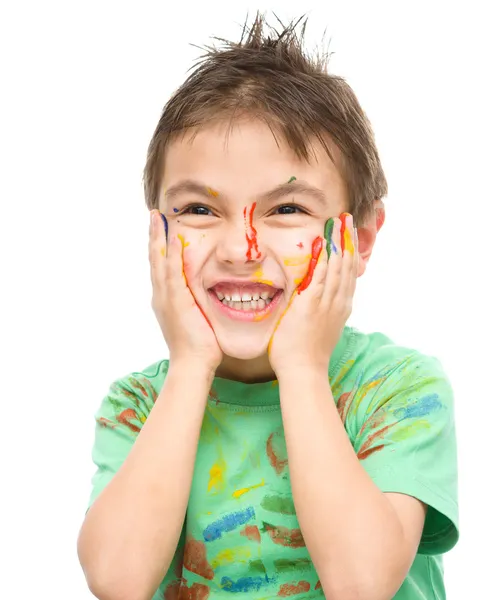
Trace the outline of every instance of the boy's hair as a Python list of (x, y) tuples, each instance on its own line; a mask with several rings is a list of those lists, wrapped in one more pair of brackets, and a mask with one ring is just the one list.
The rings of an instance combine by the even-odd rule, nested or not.
[[(387, 184), (376, 146), (373, 130), (352, 89), (342, 77), (331, 75), (327, 72), (329, 54), (308, 56), (304, 49), (305, 17), (282, 28), (280, 32), (267, 26), (263, 15), (258, 14), (251, 27), (244, 26), (240, 42), (234, 43), (216, 38), (224, 47), (205, 47), (206, 53), (195, 66), (195, 69), (167, 103), (149, 145), (143, 180), (146, 202), (148, 209), (157, 208), (166, 146), (189, 128), (200, 128), (211, 121), (227, 119), (231, 127), (233, 120), (243, 116), (252, 116), (263, 120), (275, 135), (284, 138), (299, 158), (309, 160), (312, 140), (318, 139), (333, 162), (340, 165), (349, 196), (349, 209), (358, 224), (372, 211), (373, 203), (387, 194)], [(339, 163), (333, 152), (333, 143), (342, 151)], [(300, 33), (296, 31), (301, 22)]]

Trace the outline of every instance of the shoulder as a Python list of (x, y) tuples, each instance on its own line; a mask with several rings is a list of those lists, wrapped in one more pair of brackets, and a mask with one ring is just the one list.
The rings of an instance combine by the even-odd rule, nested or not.
[(448, 408), (452, 402), (452, 390), (447, 376), (439, 360), (435, 357), (406, 346), (397, 345), (387, 336), (379, 332), (366, 334), (354, 328), (347, 327), (344, 336), (344, 350), (337, 364), (331, 364), (330, 381), (334, 397), (338, 404), (342, 416), (346, 418), (351, 404), (353, 415), (359, 414), (359, 421), (370, 413), (382, 408), (384, 404), (394, 404), (396, 409), (400, 408), (393, 399), (401, 399), (400, 406), (404, 409), (419, 400), (424, 409)]
[(131, 372), (114, 380), (102, 402), (95, 416), (98, 425), (106, 427), (113, 427), (117, 425), (121, 425), (127, 428), (133, 433), (137, 433), (153, 407), (163, 385), (169, 366), (169, 360), (162, 360), (148, 366), (140, 371)]

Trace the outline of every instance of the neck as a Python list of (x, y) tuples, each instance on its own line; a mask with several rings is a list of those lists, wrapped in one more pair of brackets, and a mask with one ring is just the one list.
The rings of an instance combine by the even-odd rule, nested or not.
[(276, 380), (276, 377), (271, 367), (267, 354), (265, 354), (255, 359), (247, 360), (238, 359), (225, 355), (222, 361), (216, 372), (216, 376), (221, 378), (248, 383), (259, 383)]

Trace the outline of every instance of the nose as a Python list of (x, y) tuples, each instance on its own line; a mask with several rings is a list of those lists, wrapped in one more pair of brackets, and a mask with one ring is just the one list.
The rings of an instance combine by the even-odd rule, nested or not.
[(263, 254), (259, 245), (259, 241), (254, 224), (247, 215), (245, 210), (245, 218), (237, 220), (236, 222), (228, 223), (219, 242), (216, 250), (216, 254), (219, 261), (231, 264), (255, 264), (259, 262), (263, 259)]

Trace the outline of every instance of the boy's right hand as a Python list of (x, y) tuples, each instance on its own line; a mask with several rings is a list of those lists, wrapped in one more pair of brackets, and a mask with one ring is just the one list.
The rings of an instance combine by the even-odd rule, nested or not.
[(185, 363), (196, 369), (201, 368), (214, 372), (222, 360), (222, 353), (210, 324), (197, 304), (185, 278), (183, 263), (183, 243), (176, 235), (169, 235), (167, 241), (161, 214), (156, 210), (152, 210), (149, 234), (149, 257), (153, 290), (152, 306), (170, 352), (170, 363)]

